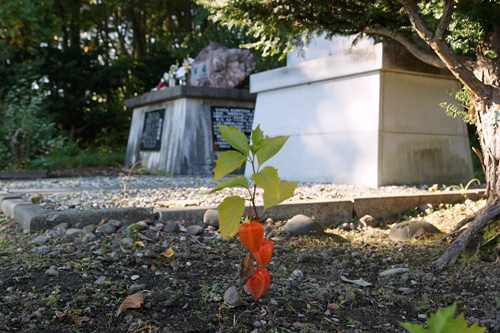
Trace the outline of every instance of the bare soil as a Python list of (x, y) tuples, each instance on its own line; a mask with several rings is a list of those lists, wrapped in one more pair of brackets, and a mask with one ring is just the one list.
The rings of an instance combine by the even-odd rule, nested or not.
[[(91, 238), (81, 237), (74, 239), (51, 237), (46, 233), (26, 234), (11, 221), (0, 214), (0, 332), (11, 332), (226, 332), (406, 332), (399, 325), (400, 320), (423, 324), (431, 313), (455, 302), (470, 322), (478, 322), (487, 328), (487, 332), (500, 332), (500, 286), (497, 236), (499, 231), (490, 226), (475, 241), (454, 266), (442, 271), (435, 271), (431, 266), (451, 240), (440, 242), (441, 236), (417, 239), (404, 243), (394, 243), (387, 238), (392, 223), (414, 219), (426, 219), (444, 232), (449, 231), (463, 217), (478, 209), (483, 203), (468, 202), (460, 205), (435, 207), (381, 220), (379, 227), (346, 231), (335, 229), (321, 235), (290, 237), (279, 230), (284, 221), (279, 221), (267, 227), (266, 237), (272, 239), (275, 245), (274, 255), (268, 267), (271, 273), (271, 285), (263, 297), (256, 301), (239, 286), (237, 291), (244, 301), (243, 306), (231, 307), (224, 302), (224, 292), (232, 286), (237, 286), (238, 265), (245, 252), (237, 238), (223, 242), (209, 226), (201, 236), (188, 236), (184, 233), (158, 233), (158, 240), (149, 240), (143, 232), (135, 231), (132, 236), (136, 242), (130, 249), (120, 243), (125, 234), (101, 235)], [(129, 309), (117, 317), (116, 313), (122, 301), (139, 290), (144, 294), (144, 306), (140, 309)], [(36, 252), (39, 245), (30, 243), (38, 235), (47, 235), (46, 252)], [(58, 321), (62, 313), (90, 319), (79, 324), (68, 318)], [(346, 280), (364, 280), (372, 285), (362, 287)], [(403, 268), (398, 272), (383, 276), (379, 274), (392, 268)], [(172, 257), (162, 255), (168, 249), (175, 250)]]
[[(281, 235), (274, 226), (275, 254), (269, 266), (272, 276), (271, 286), (262, 299), (256, 302), (240, 288), (239, 292), (246, 304), (232, 309), (223, 303), (223, 294), (229, 287), (237, 285), (237, 266), (245, 251), (236, 239), (229, 242), (189, 238), (183, 239), (181, 235), (161, 235), (161, 241), (151, 242), (142, 239), (143, 246), (159, 254), (151, 258), (136, 256), (145, 249), (139, 244), (137, 251), (124, 251), (112, 241), (120, 236), (98, 238), (86, 244), (84, 240), (64, 244), (51, 239), (48, 244), (52, 254), (36, 254), (31, 251), (35, 246), (28, 243), (36, 236), (24, 234), (8, 220), (2, 221), (0, 260), (0, 330), (27, 332), (353, 332), (403, 332), (397, 321), (425, 322), (425, 316), (455, 301), (470, 321), (478, 321), (488, 327), (488, 332), (497, 332), (500, 327), (497, 314), (500, 306), (499, 267), (495, 262), (482, 262), (478, 253), (464, 254), (457, 265), (441, 272), (432, 271), (431, 264), (447, 245), (425, 238), (400, 245), (390, 242), (384, 229), (344, 232), (333, 230), (332, 234), (291, 237)], [(116, 318), (115, 313), (123, 300), (136, 291), (130, 288), (137, 284), (142, 285), (146, 303), (141, 310), (128, 310)], [(60, 323), (52, 322), (62, 312), (90, 318), (89, 322), (75, 324), (69, 318)], [(342, 281), (341, 276), (351, 280), (363, 279), (373, 285), (364, 287)], [(382, 277), (379, 273), (392, 268), (408, 268), (408, 271)], [(174, 256), (168, 259), (160, 254), (167, 246), (176, 250)], [(59, 276), (49, 276), (46, 272), (51, 266), (55, 266)]]

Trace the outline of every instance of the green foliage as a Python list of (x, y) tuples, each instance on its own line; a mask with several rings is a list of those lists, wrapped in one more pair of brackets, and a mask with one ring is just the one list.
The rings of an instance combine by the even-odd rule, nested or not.
[(224, 239), (229, 239), (233, 237), (237, 234), (239, 225), (245, 209), (245, 200), (238, 196), (231, 196), (226, 198), (218, 205), (219, 217), (220, 225), (219, 230)]
[(431, 314), (427, 321), (428, 330), (424, 329), (422, 325), (413, 324), (408, 322), (400, 322), (401, 326), (411, 333), (480, 333), (485, 332), (485, 328), (481, 327), (476, 323), (470, 326), (469, 326), (462, 312), (457, 318), (453, 318), (456, 308), (456, 302), (449, 307), (438, 309), (435, 313)]
[[(248, 179), (243, 176), (231, 177), (216, 185), (211, 192), (215, 192), (230, 187), (242, 187), (247, 189), (253, 209), (253, 216), (255, 220), (259, 218), (255, 203), (255, 196), (257, 185), (263, 189), (264, 210), (279, 204), (292, 196), (298, 182), (281, 182), (277, 169), (271, 166), (266, 166), (261, 169), (262, 165), (279, 152), (287, 140), (288, 136), (267, 137), (258, 126), (251, 132), (252, 144), (248, 144), (248, 139), (241, 130), (232, 126), (218, 125), (221, 135), (235, 150), (230, 150), (222, 153), (216, 161), (216, 166), (214, 170), (214, 180), (220, 180), (238, 168), (245, 162), (249, 162), (253, 170), (252, 179), (254, 184), (250, 185)], [(221, 235), (226, 239), (230, 239), (236, 234), (244, 212), (245, 199), (238, 196), (231, 196), (224, 199), (218, 207), (220, 228)]]
[(28, 169), (45, 168), (48, 163), (46, 156), (58, 147), (62, 146), (63, 142), (62, 137), (58, 136), (55, 126), (44, 107), (43, 101), (44, 97), (39, 91), (28, 88), (21, 79), (20, 85), (13, 87), (6, 95), (5, 101), (0, 110), (0, 116), (3, 120), (0, 124), (0, 170)]
[(125, 158), (125, 149), (113, 150), (98, 150), (92, 149), (81, 151), (76, 155), (72, 155), (71, 148), (66, 150), (66, 145), (58, 152), (49, 155), (50, 161), (50, 165), (49, 169), (81, 168), (90, 167), (120, 166), (122, 166)]
[[(212, 10), (212, 19), (230, 27), (241, 27), (249, 35), (256, 37), (256, 41), (247, 43), (248, 47), (263, 50), (265, 56), (271, 54), (283, 54), (291, 47), (300, 46), (306, 43), (311, 33), (324, 31), (328, 36), (362, 34), (371, 29), (386, 29), (391, 34), (374, 34), (376, 39), (394, 38), (396, 34), (423, 52), (429, 52), (423, 40), (419, 40), (409, 19), (408, 14), (399, 1), (385, 0), (352, 1), (338, 0), (325, 1), (321, 0), (299, 1), (234, 0), (199, 0), (197, 1)], [(455, 5), (451, 21), (445, 35), (446, 40), (453, 48), (456, 54), (465, 55), (474, 55), (489, 33), (494, 31), (500, 12), (500, 4), (496, 1), (462, 0)], [(443, 13), (443, 0), (417, 1), (420, 16), (430, 30), (436, 29)]]
[(440, 106), (445, 109), (446, 114), (454, 118), (460, 117), (467, 123), (471, 124), (475, 124), (476, 120), (474, 112), (468, 112), (471, 107), (471, 92), (467, 87), (463, 86), (462, 89), (455, 93), (454, 98), (459, 104), (459, 106), (446, 102), (440, 103)]
[[(22, 80), (30, 89), (32, 84), (40, 97), (39, 105), (45, 115), (38, 120), (46, 122), (47, 127), (54, 128), (58, 137), (65, 137), (63, 144), (56, 148), (55, 156), (62, 161), (66, 144), (76, 143), (80, 151), (117, 150), (126, 146), (131, 117), (130, 110), (125, 109), (124, 100), (151, 90), (171, 64), (189, 56), (194, 57), (212, 40), (233, 48), (254, 40), (239, 27), (227, 28), (208, 19), (209, 10), (190, 0), (173, 0), (159, 7), (157, 0), (149, 0), (130, 2), (118, 0), (101, 1), (39, 0), (22, 1), (14, 0), (2, 0), (0, 8), (0, 78), (0, 106), (7, 103), (7, 93)], [(261, 57), (256, 53), (257, 70), (264, 70), (277, 65), (276, 58), (259, 61)], [(37, 162), (38, 167), (48, 168), (54, 160), (44, 154)], [(0, 145), (0, 157), (9, 155), (10, 147), (4, 141)], [(29, 163), (17, 163), (16, 168), (29, 168)]]

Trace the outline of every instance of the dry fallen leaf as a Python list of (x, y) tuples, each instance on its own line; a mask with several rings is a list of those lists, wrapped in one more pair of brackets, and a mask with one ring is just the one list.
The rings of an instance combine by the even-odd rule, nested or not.
[(245, 257), (244, 257), (240, 263), (238, 270), (238, 282), (239, 286), (241, 286), (245, 285), (248, 280), (253, 274), (254, 268), (253, 269), (253, 264), (254, 260), (252, 255), (249, 251)]
[(168, 249), (161, 253), (164, 257), (168, 258), (172, 257), (175, 253), (175, 251), (171, 248)]
[(108, 218), (104, 218), (96, 225), (99, 226), (103, 225), (108, 222)]
[(327, 305), (327, 309), (330, 310), (338, 310), (340, 309), (340, 305), (335, 303), (328, 303)]
[(133, 244), (134, 247), (140, 247), (138, 246), (142, 247), (146, 247), (145, 246), (144, 242), (140, 241), (134, 241)]
[(128, 309), (141, 309), (144, 303), (144, 297), (141, 291), (136, 293), (131, 295), (126, 298), (121, 304), (119, 308), (116, 313), (117, 318), (120, 314)]
[(86, 322), (91, 320), (89, 317), (85, 316), (82, 317), (78, 316), (68, 313), (64, 313), (60, 314), (54, 318), (53, 322), (58, 323), (59, 323), (66, 319), (67, 318), (71, 318), (74, 322), (76, 324), (81, 324), (82, 322)]

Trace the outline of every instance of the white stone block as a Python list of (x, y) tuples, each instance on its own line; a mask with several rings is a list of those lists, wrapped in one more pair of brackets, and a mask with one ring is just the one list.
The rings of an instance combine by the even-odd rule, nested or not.
[[(441, 102), (454, 102), (450, 92), (460, 89), (459, 83), (448, 73), (421, 63), (401, 48), (390, 45), (378, 44), (350, 52), (307, 61), (299, 64), (251, 75), (251, 92), (258, 92), (253, 127), (259, 125), (268, 136), (285, 135), (291, 136), (282, 151), (268, 163), (276, 166), (282, 179), (293, 181), (360, 184), (373, 187), (396, 184), (449, 183), (467, 182), (472, 176), (472, 166), (466, 126), (461, 120), (448, 117), (440, 106)], [(248, 166), (246, 176), (250, 175)]]

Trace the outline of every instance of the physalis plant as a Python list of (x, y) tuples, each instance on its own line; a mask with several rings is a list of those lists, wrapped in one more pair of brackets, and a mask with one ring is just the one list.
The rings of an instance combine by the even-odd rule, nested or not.
[[(251, 145), (245, 134), (239, 129), (232, 126), (219, 125), (220, 135), (235, 149), (223, 152), (215, 162), (214, 175), (214, 181), (220, 180), (237, 169), (244, 163), (248, 162), (252, 169), (252, 183), (243, 175), (231, 177), (215, 186), (211, 192), (215, 192), (230, 187), (242, 187), (248, 190), (248, 197), (232, 196), (227, 197), (218, 205), (219, 219), (219, 230), (224, 239), (228, 240), (238, 234), (242, 243), (249, 251), (240, 264), (239, 275), (239, 281), (255, 299), (259, 299), (266, 291), (270, 283), (270, 274), (266, 267), (272, 257), (273, 243), (269, 240), (264, 240), (264, 229), (259, 216), (267, 209), (276, 205), (293, 196), (297, 182), (281, 182), (277, 169), (271, 166), (266, 166), (261, 169), (262, 165), (279, 152), (288, 139), (288, 136), (267, 137), (258, 126), (251, 132)], [(259, 215), (256, 205), (256, 190), (259, 185), (263, 190), (263, 210)], [(245, 210), (245, 200), (250, 201), (249, 215), (242, 221)]]

